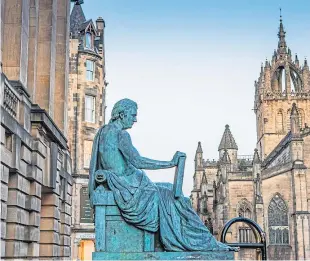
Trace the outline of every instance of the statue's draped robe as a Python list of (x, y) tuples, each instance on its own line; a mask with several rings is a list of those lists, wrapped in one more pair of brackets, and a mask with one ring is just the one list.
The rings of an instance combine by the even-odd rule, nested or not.
[[(137, 169), (133, 167), (131, 175), (119, 176), (109, 171), (104, 172), (106, 177), (109, 189), (113, 192), (115, 200), (119, 208), (124, 219), (129, 223), (141, 229), (153, 232), (159, 231), (162, 244), (167, 251), (196, 251), (219, 250), (228, 249), (229, 247), (217, 241), (202, 222), (198, 216), (191, 207), (189, 199), (182, 196), (175, 200), (172, 190), (172, 185), (168, 183), (153, 183), (142, 170)], [(99, 135), (97, 134), (94, 141), (90, 172), (90, 194), (95, 187), (94, 175), (96, 170), (100, 169), (100, 163), (99, 142), (100, 130)]]

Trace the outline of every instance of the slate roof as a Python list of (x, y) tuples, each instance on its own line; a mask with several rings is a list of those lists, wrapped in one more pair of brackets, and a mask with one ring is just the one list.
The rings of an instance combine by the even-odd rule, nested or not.
[(78, 29), (80, 31), (85, 30), (89, 24), (93, 24), (92, 19), (90, 19), (82, 23)]
[(238, 151), (238, 147), (230, 130), (229, 125), (226, 125), (225, 128), (225, 130), (221, 140), (220, 144), (218, 148), (218, 150), (227, 149), (237, 149)]
[(287, 134), (273, 150), (266, 158), (263, 162), (262, 165), (263, 167), (267, 167), (285, 147), (289, 144), (293, 137), (291, 132), (290, 130)]
[(72, 10), (70, 17), (70, 32), (73, 36), (77, 36), (80, 30), (80, 27), (86, 20), (84, 13), (80, 4), (75, 4)]

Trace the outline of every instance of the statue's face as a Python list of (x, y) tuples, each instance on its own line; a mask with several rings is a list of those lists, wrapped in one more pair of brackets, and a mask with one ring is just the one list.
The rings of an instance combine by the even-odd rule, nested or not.
[(135, 122), (137, 122), (137, 109), (133, 109), (135, 108), (128, 110), (124, 115), (123, 113), (123, 117), (121, 117), (122, 124), (124, 129), (128, 129), (132, 127)]

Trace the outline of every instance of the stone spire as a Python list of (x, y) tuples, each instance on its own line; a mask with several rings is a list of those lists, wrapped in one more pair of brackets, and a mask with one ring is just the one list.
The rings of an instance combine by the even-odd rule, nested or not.
[(197, 148), (196, 153), (203, 153), (201, 145), (201, 144), (200, 140), (198, 143), (198, 147)]
[(229, 125), (226, 125), (225, 128), (225, 130), (221, 140), (220, 144), (218, 148), (219, 151), (224, 149), (233, 149), (238, 150), (238, 147), (230, 130)]
[(258, 152), (258, 151), (256, 148), (254, 151), (253, 164), (260, 164), (261, 163), (260, 158)]
[(83, 24), (86, 20), (84, 13), (82, 9), (81, 4), (83, 2), (77, 1), (76, 1), (72, 10), (70, 17), (70, 32), (73, 37), (77, 37), (78, 35), (81, 24)]
[(280, 23), (278, 35), (279, 40), (278, 43), (278, 51), (277, 49), (278, 54), (287, 54), (287, 47), (285, 37), (286, 32), (284, 31), (284, 27), (282, 22), (282, 18), (281, 9), (280, 10)]
[(195, 169), (197, 170), (201, 170), (203, 167), (203, 152), (202, 150), (201, 143), (199, 140), (198, 145), (195, 156)]

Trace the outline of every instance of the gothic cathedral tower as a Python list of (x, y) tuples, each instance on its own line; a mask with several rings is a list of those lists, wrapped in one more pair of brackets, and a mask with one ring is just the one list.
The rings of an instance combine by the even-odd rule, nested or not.
[(261, 71), (258, 81), (255, 81), (255, 97), (254, 108), (256, 115), (257, 137), (257, 148), (263, 161), (290, 130), (290, 117), (292, 104), (296, 103), (299, 116), (299, 123), (301, 129), (305, 128), (305, 124), (310, 122), (310, 93), (310, 76), (309, 67), (305, 58), (303, 65), (300, 64), (297, 53), (293, 59), (290, 48), (287, 47), (284, 28), (282, 21), (282, 16), (280, 16), (280, 23), (278, 35), (278, 46), (273, 55), (271, 62), (266, 60), (265, 65), (262, 64)]

